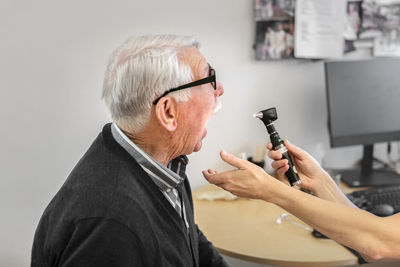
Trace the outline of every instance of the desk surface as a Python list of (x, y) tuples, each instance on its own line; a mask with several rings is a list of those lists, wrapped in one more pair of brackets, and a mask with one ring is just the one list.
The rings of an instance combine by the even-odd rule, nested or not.
[[(275, 205), (259, 200), (239, 199), (230, 201), (224, 200), (198, 200), (197, 196), (207, 191), (223, 190), (211, 184), (194, 191), (193, 195), (195, 219), (198, 226), (220, 252), (226, 255), (248, 261), (281, 266), (341, 266), (357, 264), (357, 258), (345, 248), (334, 241), (326, 239), (318, 239), (313, 237), (311, 232), (285, 220), (280, 224), (276, 223), (277, 218), (286, 211)], [(304, 223), (295, 217), (290, 218), (304, 225)]]

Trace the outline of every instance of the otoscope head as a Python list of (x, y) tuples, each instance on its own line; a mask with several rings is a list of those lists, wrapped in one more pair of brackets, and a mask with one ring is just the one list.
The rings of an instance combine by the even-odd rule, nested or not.
[(260, 113), (254, 114), (253, 113), (253, 117), (256, 117), (263, 121), (265, 125), (267, 125), (271, 123), (277, 119), (278, 118), (276, 109), (277, 108), (273, 107), (268, 109), (258, 112)]
[(253, 117), (256, 117), (260, 119), (264, 124), (266, 126), (269, 133), (271, 134), (276, 131), (275, 130), (272, 124), (274, 120), (275, 121), (278, 118), (276, 109), (277, 108), (273, 107), (268, 109), (258, 112), (260, 113), (254, 114), (253, 113)]

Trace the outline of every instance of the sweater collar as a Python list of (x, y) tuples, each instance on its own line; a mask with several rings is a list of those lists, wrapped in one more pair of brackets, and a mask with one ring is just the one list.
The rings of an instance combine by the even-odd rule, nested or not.
[(114, 121), (111, 126), (111, 129), (113, 137), (139, 164), (149, 175), (154, 181), (160, 189), (164, 190), (174, 188), (182, 184), (185, 178), (186, 165), (188, 164), (188, 159), (186, 155), (182, 155), (172, 160), (166, 167), (149, 155), (144, 151), (123, 133), (123, 132)]

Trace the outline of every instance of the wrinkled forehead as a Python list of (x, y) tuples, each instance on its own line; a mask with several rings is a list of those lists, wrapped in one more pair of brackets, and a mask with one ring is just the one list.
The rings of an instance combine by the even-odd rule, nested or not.
[(205, 58), (197, 48), (192, 47), (186, 49), (179, 55), (180, 59), (191, 67), (194, 77), (194, 79), (199, 79), (208, 75), (208, 64)]

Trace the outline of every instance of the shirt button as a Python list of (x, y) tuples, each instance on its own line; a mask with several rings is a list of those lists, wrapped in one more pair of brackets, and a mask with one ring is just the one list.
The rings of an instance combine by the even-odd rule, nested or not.
[(169, 187), (166, 191), (167, 191), (168, 193), (172, 191), (171, 190)]

